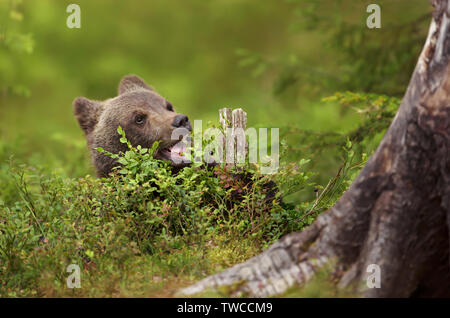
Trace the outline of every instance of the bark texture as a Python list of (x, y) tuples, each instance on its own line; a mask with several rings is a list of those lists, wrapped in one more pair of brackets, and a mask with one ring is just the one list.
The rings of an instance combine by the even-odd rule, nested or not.
[[(203, 280), (182, 290), (180, 294), (189, 295), (220, 286), (233, 286), (233, 295), (264, 297), (281, 293), (295, 284), (301, 286), (311, 278), (316, 270), (332, 260), (335, 264), (334, 273), (340, 287), (356, 284), (360, 295), (366, 297), (423, 297), (450, 296), (450, 260), (449, 255), (450, 201), (450, 135), (449, 131), (450, 111), (450, 0), (433, 0), (434, 11), (428, 36), (407, 90), (397, 114), (377, 150), (351, 186), (334, 207), (320, 215), (313, 224), (303, 231), (285, 236), (261, 254), (249, 260)], [(381, 288), (368, 289), (364, 282), (369, 264), (377, 264), (381, 270)]]

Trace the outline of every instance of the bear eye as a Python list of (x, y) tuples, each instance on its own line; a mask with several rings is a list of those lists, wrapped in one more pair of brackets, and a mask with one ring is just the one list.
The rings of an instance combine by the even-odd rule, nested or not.
[(166, 104), (167, 111), (168, 110), (172, 112), (174, 111), (173, 107), (171, 103), (167, 101)]
[(137, 115), (135, 118), (135, 123), (138, 125), (142, 125), (145, 121), (145, 115)]

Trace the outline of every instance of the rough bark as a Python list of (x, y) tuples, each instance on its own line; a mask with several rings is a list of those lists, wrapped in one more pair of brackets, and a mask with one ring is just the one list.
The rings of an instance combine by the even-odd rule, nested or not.
[[(433, 0), (434, 13), (426, 42), (398, 112), (381, 143), (360, 174), (334, 207), (320, 215), (313, 224), (302, 232), (289, 234), (274, 244), (261, 254), (242, 264), (237, 265), (218, 274), (208, 277), (194, 285), (182, 290), (180, 294), (189, 295), (211, 288), (233, 285), (233, 295), (243, 295), (261, 297), (279, 294), (295, 284), (301, 286), (311, 278), (316, 270), (331, 261), (335, 261), (334, 276), (338, 279), (340, 287), (357, 286), (361, 297), (419, 297), (450, 296), (449, 230), (450, 226), (450, 138), (449, 134), (450, 100), (450, 0)], [(381, 288), (368, 289), (364, 281), (368, 264), (378, 264), (381, 270)]]

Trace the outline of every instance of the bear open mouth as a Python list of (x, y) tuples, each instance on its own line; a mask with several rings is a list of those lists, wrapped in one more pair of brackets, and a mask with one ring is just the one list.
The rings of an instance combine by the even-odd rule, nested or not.
[(161, 159), (165, 160), (170, 161), (175, 165), (185, 164), (190, 162), (189, 158), (186, 156), (187, 148), (185, 144), (181, 141), (173, 145), (166, 148), (160, 149), (158, 152), (161, 158)]

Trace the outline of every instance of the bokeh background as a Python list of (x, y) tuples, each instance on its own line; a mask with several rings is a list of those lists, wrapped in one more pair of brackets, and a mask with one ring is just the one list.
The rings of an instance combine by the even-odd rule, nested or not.
[[(81, 0), (75, 2), (81, 6), (81, 29), (68, 29), (66, 7), (74, 1), (50, 0), (30, 1), (0, 0), (0, 158), (4, 164), (12, 155), (17, 161), (62, 172), (71, 178), (93, 173), (83, 135), (73, 115), (72, 102), (77, 95), (100, 100), (115, 96), (120, 78), (129, 73), (138, 74), (174, 104), (177, 111), (187, 114), (192, 119), (217, 120), (219, 107), (241, 107), (248, 112), (248, 125), (259, 127), (280, 127), (285, 138), (295, 146), (295, 135), (289, 133), (289, 126), (320, 132), (344, 132), (355, 128), (360, 120), (359, 115), (335, 103), (320, 100), (338, 91), (370, 92), (402, 97), (426, 35), (431, 7), (427, 0), (402, 0), (376, 1), (381, 7), (382, 28), (369, 30), (366, 26), (366, 6), (374, 1), (326, 0), (309, 1), (295, 0), (210, 0), (93, 1)], [(325, 180), (334, 174), (339, 160), (329, 158), (316, 170)], [(308, 157), (308, 153), (297, 153), (295, 159)], [(3, 164), (0, 173), (6, 174), (7, 166)]]

